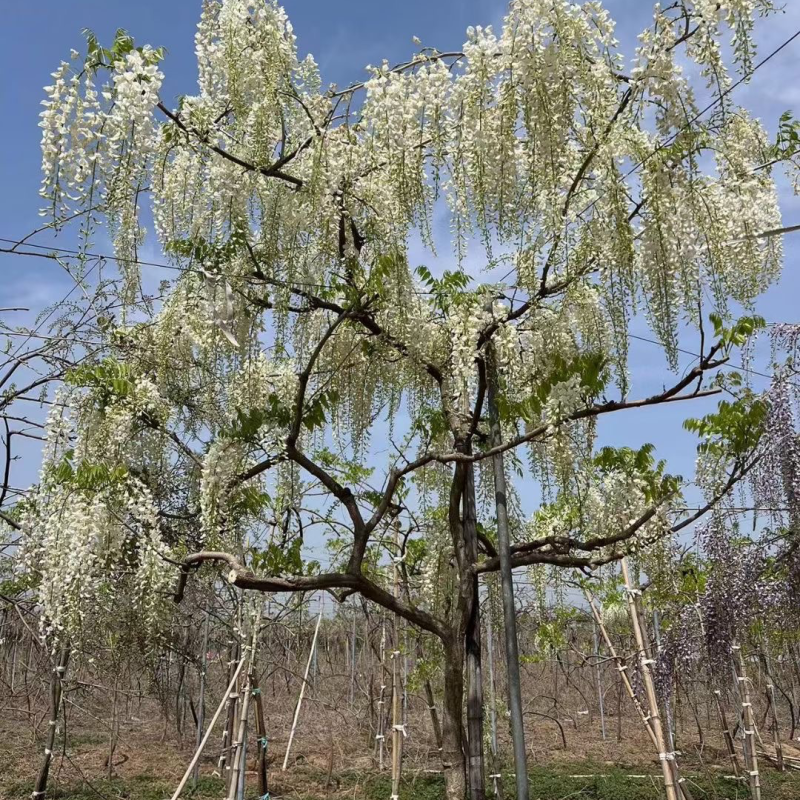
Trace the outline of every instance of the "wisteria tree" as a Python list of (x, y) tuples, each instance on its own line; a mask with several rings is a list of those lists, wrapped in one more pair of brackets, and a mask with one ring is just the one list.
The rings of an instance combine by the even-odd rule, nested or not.
[[(687, 527), (727, 496), (759, 459), (760, 406), (744, 392), (698, 428), (711, 441), (701, 462), (708, 500), (698, 513), (680, 514), (682, 483), (649, 453), (594, 447), (598, 417), (718, 393), (717, 371), (758, 326), (750, 303), (780, 275), (780, 239), (756, 234), (781, 227), (768, 137), (759, 123), (734, 103), (721, 41), (732, 32), (734, 66), (744, 75), (753, 67), (753, 15), (770, 11), (770, 0), (680, 1), (656, 10), (629, 63), (619, 51), (612, 20), (599, 2), (513, 0), (501, 33), (472, 28), (460, 53), (420, 46), (405, 64), (369, 67), (366, 82), (325, 89), (313, 58), (300, 59), (284, 10), (269, 2), (206, 2), (196, 36), (199, 89), (173, 105), (161, 96), (163, 54), (119, 32), (110, 49), (88, 34), (88, 52), (60, 65), (42, 111), (44, 195), (55, 225), (76, 219), (87, 242), (106, 225), (120, 266), (120, 313), (107, 325), (104, 352), (69, 374), (50, 415), (41, 481), (24, 507), (25, 563), (36, 578), (46, 637), (64, 642), (102, 621), (114, 595), (136, 602), (148, 624), (159, 625), (176, 582), (178, 597), (202, 565), (222, 565), (232, 585), (259, 592), (333, 591), (340, 599), (357, 592), (438, 638), (444, 657), (443, 761), (449, 798), (483, 797), (481, 658), (478, 575), (499, 570), (492, 482), (499, 472), (540, 490), (544, 503), (527, 520), (511, 486), (512, 567), (547, 564), (588, 571)], [(653, 396), (630, 396), (628, 322), (643, 312), (675, 372)], [(139, 251), (148, 217), (173, 270), (160, 304), (143, 303)], [(402, 526), (409, 590), (396, 598), (379, 577), (380, 546), (395, 523)], [(325, 572), (302, 558), (302, 539), (314, 529), (335, 544), (333, 566)], [(699, 359), (677, 374), (679, 330), (695, 331)], [(436, 251), (433, 214), (447, 214), (451, 235), (445, 252)], [(429, 249), (428, 267), (410, 262), (408, 246), (415, 236)], [(467, 257), (484, 262), (483, 280), (466, 274)], [(728, 436), (731, 414), (741, 424)]]

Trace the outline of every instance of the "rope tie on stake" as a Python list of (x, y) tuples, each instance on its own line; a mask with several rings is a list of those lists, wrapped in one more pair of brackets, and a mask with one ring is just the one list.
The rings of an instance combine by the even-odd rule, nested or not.
[(396, 724), (392, 726), (393, 730), (401, 732), (404, 738), (408, 737), (407, 736), (406, 725), (404, 724)]
[(656, 663), (657, 662), (653, 659), (648, 659), (646, 658), (641, 660), (641, 664), (644, 666), (645, 665), (652, 665)]
[(642, 595), (642, 591), (640, 588), (626, 587), (625, 592), (630, 595), (636, 596), (640, 596)]
[(377, 740), (381, 740), (385, 739), (385, 736), (382, 734), (376, 734), (375, 739)]

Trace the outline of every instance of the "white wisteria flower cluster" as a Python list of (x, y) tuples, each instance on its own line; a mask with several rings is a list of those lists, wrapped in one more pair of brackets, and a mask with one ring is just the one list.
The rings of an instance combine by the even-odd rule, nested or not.
[[(118, 290), (122, 325), (110, 326), (106, 353), (126, 369), (89, 372), (50, 428), (43, 481), (31, 506), (29, 565), (41, 564), (46, 614), (53, 630), (80, 624), (80, 608), (119, 564), (129, 565), (152, 598), (162, 591), (167, 540), (189, 551), (217, 541), (240, 553), (280, 517), (288, 531), (303, 512), (304, 492), (322, 489), (312, 519), (340, 525), (343, 506), (357, 525), (407, 499), (407, 482), (385, 482), (398, 493), (381, 504), (381, 482), (371, 480), (370, 442), (381, 419), (380, 450), (396, 469), (412, 463), (414, 447), (425, 465), (414, 475), (422, 502), (448, 503), (453, 461), (442, 453), (488, 447), (487, 366), (491, 352), (497, 371), (501, 436), (528, 445), (532, 472), (550, 498), (565, 492), (581, 499), (535, 518), (530, 535), (579, 529), (602, 537), (630, 524), (647, 504), (646, 486), (622, 471), (598, 478), (592, 466), (596, 424), (578, 412), (628, 389), (628, 322), (643, 311), (674, 369), (677, 365), (679, 326), (751, 301), (778, 278), (781, 261), (780, 239), (755, 235), (781, 225), (763, 125), (735, 105), (722, 40), (732, 34), (735, 66), (745, 71), (753, 62), (752, 18), (771, 9), (769, 0), (700, 1), (658, 6), (630, 61), (621, 53), (612, 18), (598, 1), (512, 0), (501, 28), (471, 28), (457, 54), (422, 47), (404, 64), (372, 66), (364, 82), (325, 89), (314, 58), (300, 58), (288, 15), (273, 1), (211, 0), (205, 3), (195, 38), (199, 88), (172, 106), (162, 97), (163, 53), (119, 35), (110, 51), (90, 38), (88, 56), (64, 62), (54, 74), (42, 114), (43, 195), (54, 227), (78, 217), (88, 240), (99, 223), (109, 225), (123, 276)], [(158, 242), (174, 270), (154, 308), (141, 296), (138, 256), (144, 233), (148, 202)], [(700, 114), (692, 82), (696, 65), (720, 112)], [(502, 278), (481, 284), (465, 270), (474, 263), (512, 268)], [(660, 510), (639, 532), (646, 539), (661, 536), (666, 520)], [(434, 268), (410, 263), (415, 239), (428, 247)], [(423, 566), (425, 586), (435, 581), (443, 540)]]

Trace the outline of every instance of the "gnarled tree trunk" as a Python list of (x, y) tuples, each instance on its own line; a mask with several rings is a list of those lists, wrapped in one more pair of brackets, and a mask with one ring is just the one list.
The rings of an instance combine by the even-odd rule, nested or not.
[(445, 797), (449, 800), (464, 800), (467, 789), (464, 738), (463, 715), (464, 683), (463, 678), (463, 647), (461, 641), (444, 642), (444, 695), (442, 711), (442, 763), (445, 782)]

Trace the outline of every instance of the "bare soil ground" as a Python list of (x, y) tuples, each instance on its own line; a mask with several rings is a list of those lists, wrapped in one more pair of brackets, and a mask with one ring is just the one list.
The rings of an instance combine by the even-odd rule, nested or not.
[[(161, 800), (168, 798), (187, 766), (194, 747), (190, 721), (184, 736), (179, 738), (173, 723), (165, 724), (157, 703), (146, 699), (140, 704), (131, 704), (122, 718), (111, 777), (108, 770), (109, 734), (104, 718), (85, 709), (68, 713), (66, 745), (61, 727), (51, 774), (51, 796), (84, 800)], [(528, 721), (532, 797), (550, 800), (565, 798), (601, 798), (611, 800), (648, 800), (660, 797), (659, 766), (636, 719), (607, 717), (607, 739), (602, 739), (599, 720), (586, 716), (563, 720), (534, 717)], [(374, 753), (374, 736), (368, 726), (326, 704), (323, 698), (314, 698), (303, 712), (287, 772), (280, 770), (291, 720), (288, 706), (268, 715), (270, 786), (272, 799), (305, 800), (324, 798), (331, 800), (389, 798), (388, 772), (379, 770)], [(28, 799), (42, 749), (42, 721), (11, 710), (0, 722), (0, 799), (9, 800)], [(743, 783), (724, 779), (732, 771), (720, 739), (710, 727), (702, 745), (692, 730), (679, 731), (683, 773), (693, 782), (695, 798), (745, 798), (749, 795)], [(443, 796), (435, 749), (425, 716), (412, 715), (408, 727), (403, 798), (430, 800)], [(224, 797), (224, 785), (216, 774), (219, 743), (213, 740), (201, 764), (201, 781), (195, 792), (186, 795), (198, 798)], [(800, 798), (800, 772), (782, 775), (764, 762), (765, 800)], [(247, 797), (257, 797), (255, 766), (250, 759)]]

